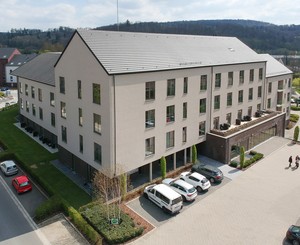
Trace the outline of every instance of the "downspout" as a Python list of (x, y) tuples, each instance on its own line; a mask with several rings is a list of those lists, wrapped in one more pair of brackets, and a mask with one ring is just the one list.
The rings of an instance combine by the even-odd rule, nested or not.
[(208, 118), (209, 120), (208, 119), (209, 123), (209, 130), (211, 130), (212, 113), (213, 99), (213, 67), (211, 67), (211, 75), (210, 84), (211, 82), (210, 90), (208, 94), (209, 97), (210, 95), (210, 106)]
[(113, 75), (113, 104), (114, 102), (113, 108), (114, 124), (114, 153), (113, 152), (114, 156), (114, 176), (116, 176), (116, 147), (117, 143), (116, 145), (116, 137), (117, 139), (116, 134), (116, 97), (115, 80), (115, 75)]

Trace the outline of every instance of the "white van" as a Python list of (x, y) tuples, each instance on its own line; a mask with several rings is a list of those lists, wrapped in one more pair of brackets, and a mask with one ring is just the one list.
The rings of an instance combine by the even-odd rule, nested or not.
[(155, 203), (158, 206), (163, 209), (164, 212), (175, 213), (179, 212), (182, 208), (183, 207), (182, 196), (169, 187), (163, 184), (152, 184), (154, 185), (147, 186), (144, 190), (144, 196), (148, 199)]

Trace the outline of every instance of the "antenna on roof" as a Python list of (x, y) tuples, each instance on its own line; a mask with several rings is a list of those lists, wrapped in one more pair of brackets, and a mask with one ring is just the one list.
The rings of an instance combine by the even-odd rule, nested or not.
[(118, 7), (118, 0), (117, 1), (117, 31), (119, 31), (119, 20)]

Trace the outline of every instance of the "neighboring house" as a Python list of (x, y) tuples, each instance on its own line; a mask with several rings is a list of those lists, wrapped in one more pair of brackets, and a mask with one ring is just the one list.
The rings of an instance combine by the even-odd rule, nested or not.
[[(274, 88), (268, 95), (269, 64), (276, 69), (276, 60), (258, 54), (236, 38), (185, 35), (134, 33), (87, 30), (77, 30), (56, 63), (54, 69), (56, 83), (50, 84), (22, 75), (28, 70), (35, 72), (40, 67), (37, 61), (39, 56), (12, 73), (18, 77), (19, 87), (21, 122), (32, 123), (40, 129), (45, 128), (56, 136), (60, 161), (90, 181), (94, 170), (108, 171), (111, 177), (124, 171), (130, 174), (145, 174), (147, 181), (159, 176), (159, 159), (164, 155), (167, 160), (167, 169), (171, 170), (183, 165), (191, 160), (192, 146), (196, 145), (200, 153), (227, 164), (234, 155), (234, 151), (244, 145), (246, 150), (275, 135), (284, 136), (284, 131), (289, 112), (290, 102), (286, 99), (291, 89), (290, 85), (292, 76), (291, 71), (279, 69), (274, 83), (283, 80), (285, 85), (282, 95), (283, 101), (278, 99), (278, 89)], [(30, 92), (26, 93), (32, 86), (36, 89), (41, 85), (43, 96), (54, 92), (55, 100), (55, 129), (49, 130), (48, 120), (38, 120), (32, 115), (31, 104), (36, 103), (37, 97), (33, 100)], [(50, 115), (53, 111), (48, 97), (46, 101), (38, 105), (42, 107), (43, 115)], [(277, 111), (279, 101), (282, 109)], [(271, 97), (270, 108), (266, 107)], [(27, 102), (27, 110), (22, 109)]]
[(6, 72), (5, 74), (6, 69), (5, 68), (7, 63), (8, 63), (12, 60), (15, 55), (20, 54), (19, 50), (15, 48), (0, 48), (0, 87), (6, 85)]
[(14, 55), (10, 62), (6, 64), (5, 70), (6, 78), (6, 86), (12, 87), (16, 87), (17, 85), (17, 77), (13, 75), (10, 73), (22, 65), (25, 64), (33, 58), (37, 56), (37, 54), (16, 54), (18, 55)]

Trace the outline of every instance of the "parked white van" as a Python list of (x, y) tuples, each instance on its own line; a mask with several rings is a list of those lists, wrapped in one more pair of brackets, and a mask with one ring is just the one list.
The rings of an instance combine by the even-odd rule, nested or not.
[(155, 203), (158, 206), (163, 209), (164, 212), (175, 213), (179, 212), (182, 208), (183, 207), (182, 196), (176, 192), (168, 186), (163, 184), (155, 184), (147, 186), (144, 190), (144, 196), (148, 199)]

